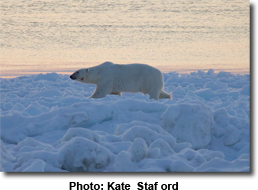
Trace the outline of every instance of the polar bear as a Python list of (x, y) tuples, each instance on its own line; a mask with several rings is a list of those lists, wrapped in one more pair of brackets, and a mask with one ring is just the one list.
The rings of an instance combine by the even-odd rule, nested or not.
[(94, 93), (92, 94), (90, 98), (102, 98), (109, 94), (113, 94), (121, 96), (121, 92), (129, 92), (134, 93), (141, 92), (144, 94), (150, 94), (150, 99), (154, 99), (156, 100), (160, 99), (165, 98), (171, 99), (171, 95), (167, 93), (163, 90), (164, 88), (163, 76), (161, 72), (157, 69), (148, 65), (142, 64), (127, 64), (125, 65), (115, 64), (111, 62), (105, 62), (97, 66), (78, 70), (71, 75), (70, 78), (77, 81), (88, 84), (96, 84), (96, 88)]

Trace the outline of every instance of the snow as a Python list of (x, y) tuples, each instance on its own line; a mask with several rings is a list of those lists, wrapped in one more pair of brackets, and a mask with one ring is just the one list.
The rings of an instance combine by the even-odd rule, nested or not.
[(204, 148), (210, 143), (211, 139), (211, 133), (214, 123), (213, 116), (210, 110), (203, 105), (199, 102), (193, 103), (175, 104), (169, 106), (162, 116), (162, 122), (161, 124), (164, 128), (168, 132), (177, 139), (178, 142), (190, 142), (193, 149), (200, 148)]
[(173, 99), (150, 100), (148, 95), (143, 95), (139, 93), (123, 93), (122, 97), (110, 95), (102, 99), (87, 99), (95, 91), (95, 85), (86, 85), (70, 80), (69, 76), (53, 73), (25, 76), (12, 79), (6, 79), (0, 78), (1, 86), (1, 161), (0, 170), (8, 172), (146, 172), (250, 172), (250, 75), (235, 75), (228, 72), (213, 73), (215, 71), (211, 69), (206, 72), (200, 71), (180, 75), (176, 72), (164, 73), (165, 91), (173, 93)]

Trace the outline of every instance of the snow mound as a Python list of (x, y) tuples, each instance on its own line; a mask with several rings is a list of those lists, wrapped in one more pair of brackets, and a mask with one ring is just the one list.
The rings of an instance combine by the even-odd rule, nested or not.
[(213, 116), (210, 110), (200, 103), (185, 103), (183, 104), (176, 104), (172, 105), (166, 110), (162, 116), (162, 127), (172, 135), (176, 138), (177, 142), (191, 142), (193, 149), (205, 148), (210, 143), (211, 139), (211, 133), (214, 123)]
[(60, 152), (59, 156), (61, 156), (63, 160), (62, 161), (62, 168), (72, 172), (91, 171), (101, 171), (108, 165), (111, 160), (113, 154), (104, 147), (90, 140), (84, 138), (78, 137), (74, 137), (69, 141), (63, 144), (61, 148), (60, 147)]
[(250, 172), (250, 75), (236, 75), (226, 72), (215, 73), (211, 68), (208, 72), (200, 71), (180, 75), (176, 72), (164, 73), (165, 91), (173, 93), (173, 99), (150, 100), (148, 94), (144, 95), (140, 93), (123, 93), (122, 97), (111, 95), (101, 99), (88, 99), (95, 89), (95, 85), (86, 85), (70, 80), (69, 76), (52, 73), (20, 77), (12, 79), (1, 79), (1, 102), (0, 106), (1, 120), (1, 159), (0, 170), (7, 172)]

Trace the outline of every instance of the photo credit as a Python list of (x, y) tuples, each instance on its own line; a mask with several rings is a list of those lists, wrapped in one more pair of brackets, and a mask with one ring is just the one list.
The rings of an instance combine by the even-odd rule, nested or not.
[[(102, 183), (92, 183), (94, 182), (84, 184), (79, 182), (69, 182), (69, 190), (127, 190), (134, 189), (136, 188), (132, 188), (132, 184), (128, 183), (121, 182), (121, 183), (112, 182)], [(135, 185), (137, 185), (137, 190), (179, 190), (179, 184), (178, 182), (170, 183), (165, 183), (159, 184), (159, 182), (150, 183), (146, 182), (139, 182)]]

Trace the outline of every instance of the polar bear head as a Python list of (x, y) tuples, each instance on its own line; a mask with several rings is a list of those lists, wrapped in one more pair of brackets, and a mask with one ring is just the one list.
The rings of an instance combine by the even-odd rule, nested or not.
[(96, 84), (98, 82), (99, 78), (99, 73), (100, 73), (98, 68), (96, 67), (93, 67), (89, 68), (81, 69), (73, 73), (70, 77), (72, 80), (75, 80), (79, 82), (90, 84)]

